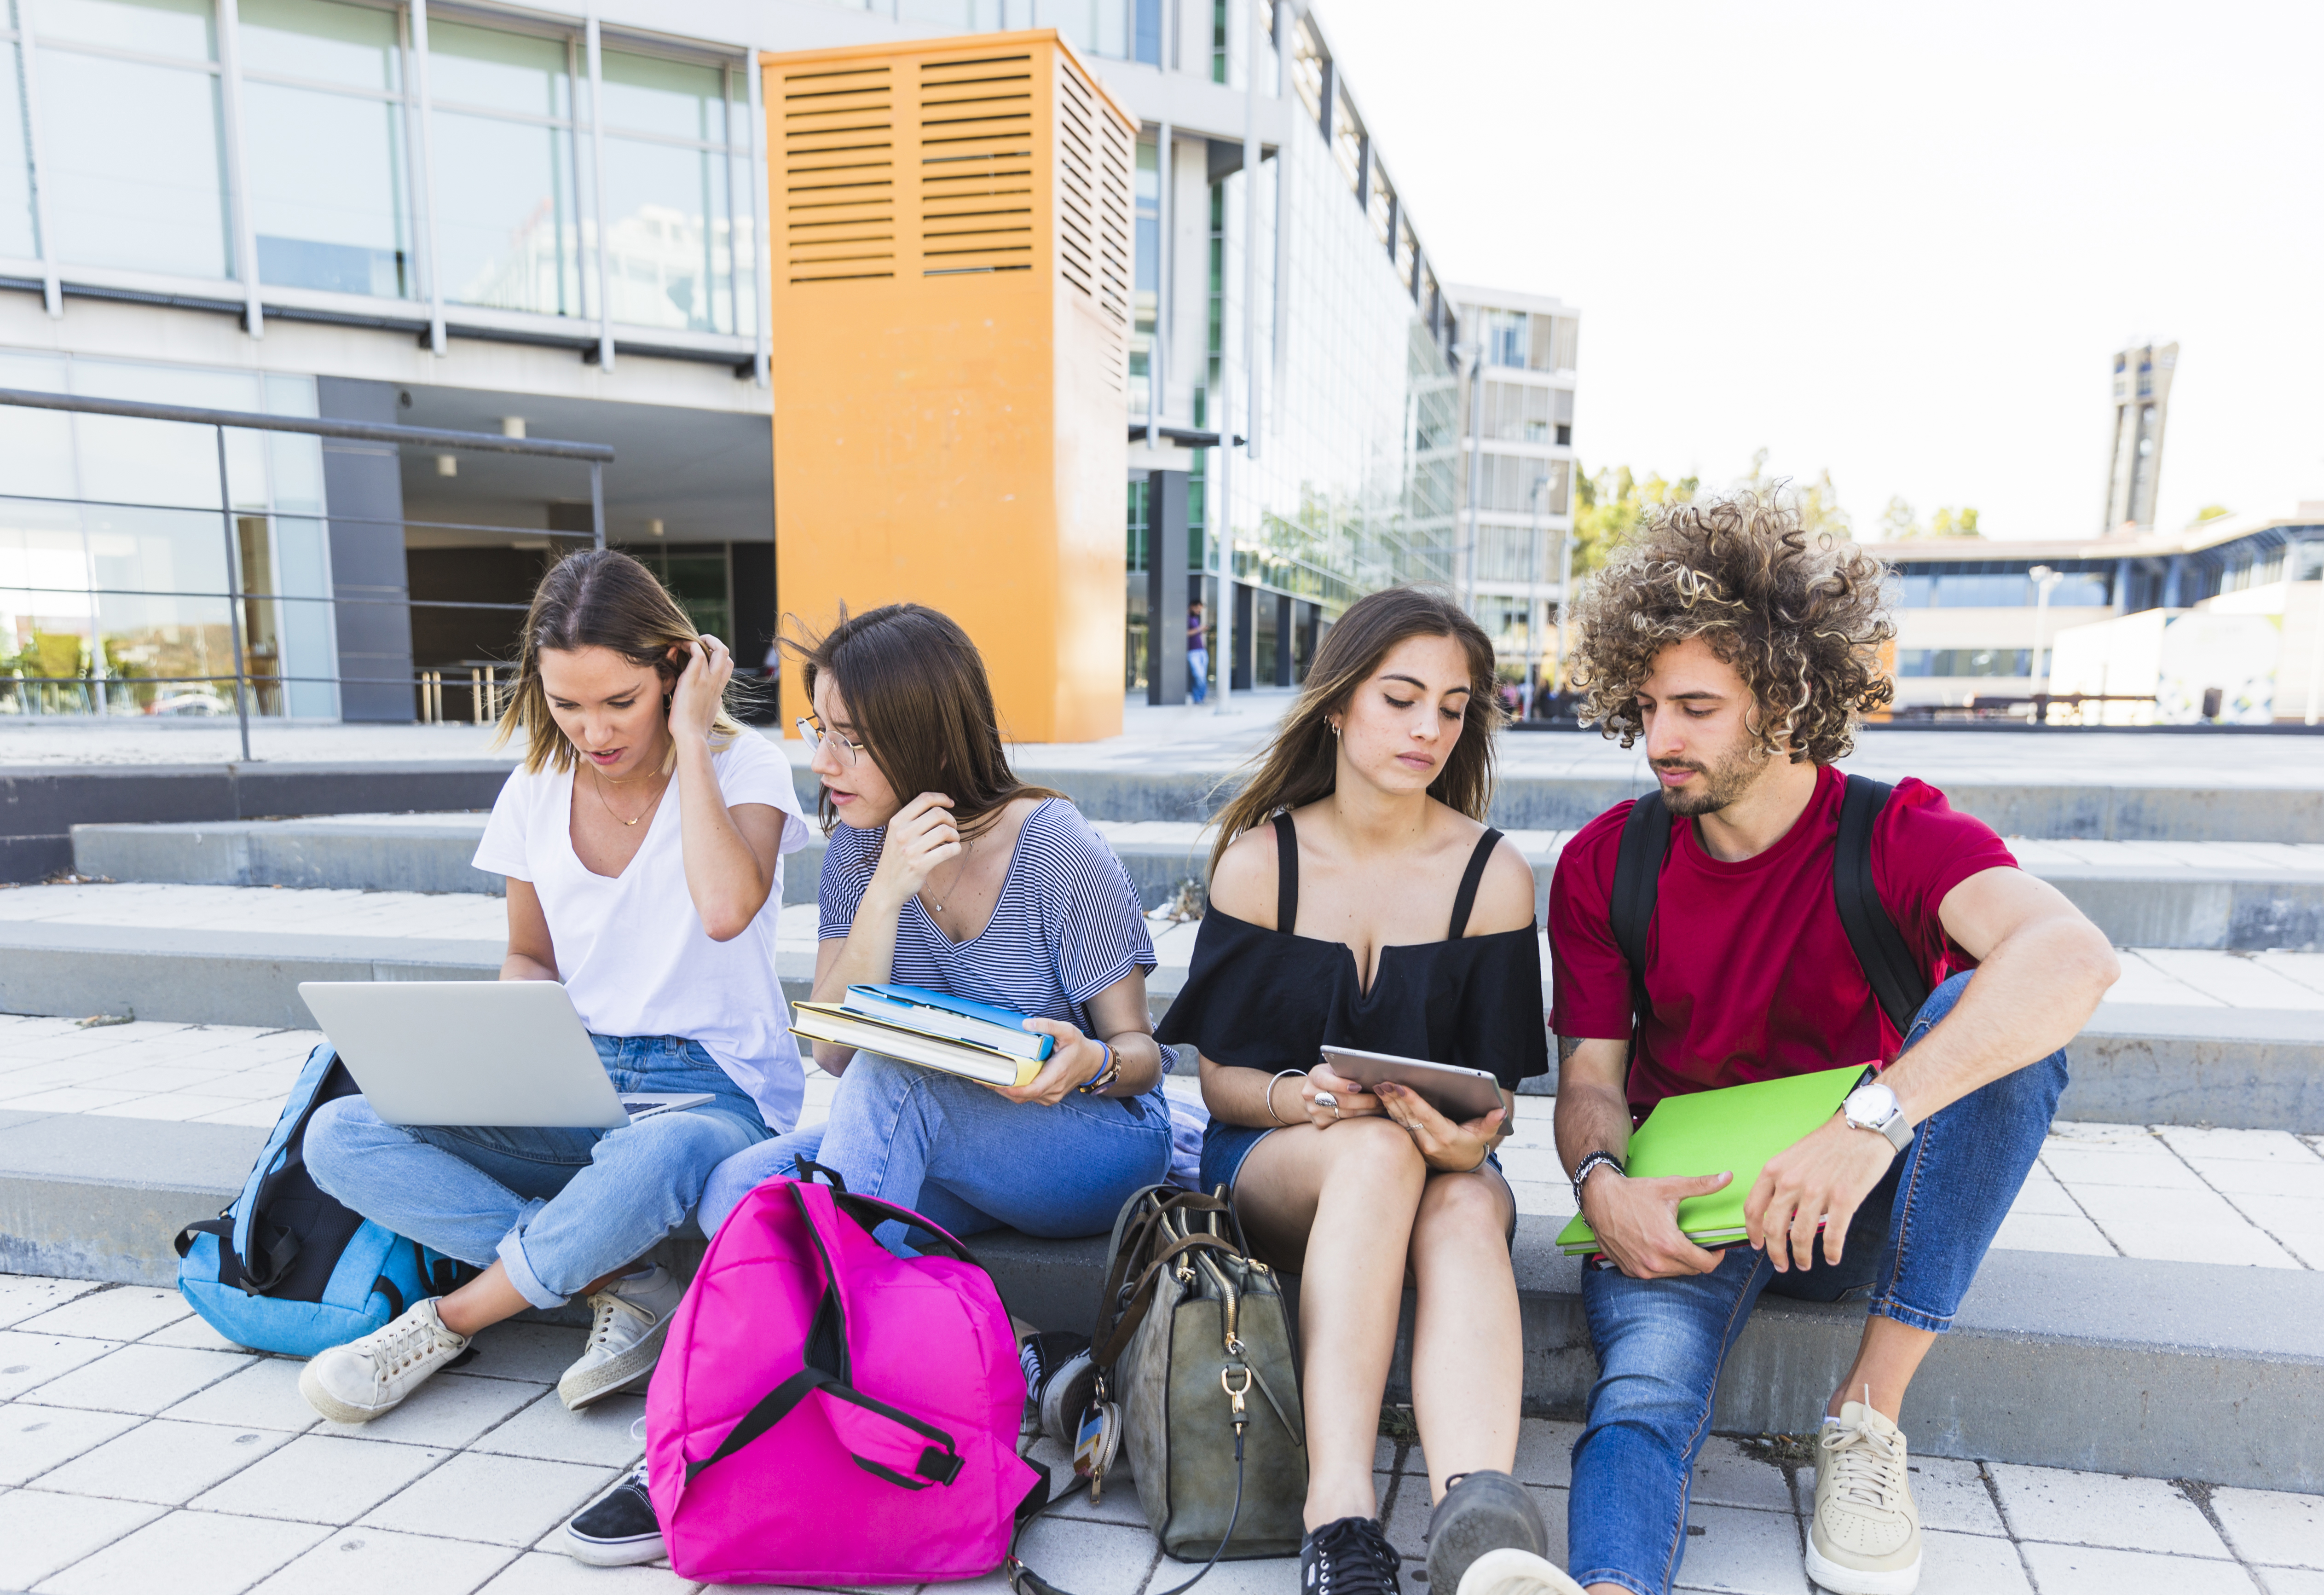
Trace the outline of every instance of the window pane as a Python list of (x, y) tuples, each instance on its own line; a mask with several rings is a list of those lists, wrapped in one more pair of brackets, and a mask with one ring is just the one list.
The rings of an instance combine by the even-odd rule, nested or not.
[(707, 331), (730, 331), (733, 324), (727, 251), (724, 154), (609, 137), (604, 142), (610, 313), (616, 322)]
[(567, 42), (563, 40), (531, 37), (449, 23), (431, 23), (429, 32), (429, 94), (438, 103), (459, 103), (538, 115), (569, 117), (572, 105)]
[(468, 303), (567, 315), (580, 314), (573, 186), (565, 131), (448, 113), (437, 114), (438, 154), (435, 162), (438, 245), (447, 298)]
[(724, 123), (724, 71), (719, 67), (686, 63), (606, 50), (602, 52), (600, 70), (604, 91), (604, 122), (610, 127), (724, 143), (727, 137)]
[(32, 257), (38, 254), (29, 176), (28, 144), (21, 91), (18, 45), (0, 43), (0, 255)]
[(239, 10), (242, 65), (246, 72), (278, 74), (374, 90), (401, 90), (401, 59), (396, 15), (391, 12), (319, 0), (244, 0)]
[(107, 46), (144, 54), (177, 57), (206, 62), (216, 58), (210, 0), (35, 0), (30, 10), (36, 35), (42, 41), (77, 41)]
[(244, 86), (251, 204), (261, 281), (282, 285), (391, 298), (409, 298), (416, 292), (405, 211), (401, 106), (388, 102), (250, 80)]
[(43, 49), (41, 54), (45, 169), (54, 174), (48, 204), (60, 258), (69, 262), (216, 278), (231, 274), (219, 152), (222, 144), (217, 78), (209, 74)]

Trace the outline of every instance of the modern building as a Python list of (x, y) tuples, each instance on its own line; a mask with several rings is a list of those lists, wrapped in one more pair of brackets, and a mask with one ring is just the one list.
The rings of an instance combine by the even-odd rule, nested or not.
[[(2120, 532), (2094, 539), (2040, 541), (1926, 539), (1867, 545), (1897, 571), (1896, 704), (1908, 715), (1966, 710), (1974, 699), (2028, 713), (2035, 692), (2093, 694), (2121, 701), (2074, 710), (2078, 718), (2126, 724), (2201, 718), (2308, 720), (2324, 699), (2324, 502), (2309, 502), (2286, 514), (2220, 517), (2176, 532)], [(2198, 683), (2185, 704), (2172, 702), (2167, 653), (2204, 639), (2190, 669), (2208, 669), (2219, 678)], [(2203, 692), (2219, 690), (2221, 704), (2204, 713)], [(2225, 678), (2232, 653), (2238, 679)], [(2239, 690), (2246, 706), (2231, 714)]]
[[(1296, 680), (1329, 619), (1360, 592), (1399, 579), (1454, 576), (1460, 533), (1459, 312), (1313, 11), (1286, 0), (618, 0), (512, 5), (366, 0), (14, 0), (0, 26), (0, 387), (613, 445), (603, 508), (611, 540), (645, 554), (706, 626), (725, 625), (744, 665), (763, 664), (779, 613), (815, 596), (776, 592), (770, 455), (769, 163), (761, 54), (1023, 28), (1056, 28), (1139, 124), (1126, 548), (1130, 617), (1124, 683), (1183, 695), (1185, 595), (1217, 603), (1231, 577), (1235, 680)], [(247, 639), (262, 713), (373, 720), (470, 715), (469, 673), (510, 658), (513, 613), (544, 563), (593, 524), (586, 475), (567, 462), (235, 431), (224, 488), (213, 435), (168, 422), (0, 409), (0, 713), (214, 712), (232, 641)]]
[(1454, 576), (1510, 673), (1555, 655), (1551, 628), (1561, 612), (1572, 526), (1573, 412), (1579, 313), (1558, 299), (1517, 292), (1455, 286), (1448, 290), (1456, 306), (1469, 361), (1460, 390), (1462, 512)]
[(2150, 530), (2153, 526), (2171, 386), (2178, 355), (2178, 344), (2148, 341), (2126, 346), (2114, 356), (2112, 390), (2113, 426), (2107, 505), (2100, 533)]

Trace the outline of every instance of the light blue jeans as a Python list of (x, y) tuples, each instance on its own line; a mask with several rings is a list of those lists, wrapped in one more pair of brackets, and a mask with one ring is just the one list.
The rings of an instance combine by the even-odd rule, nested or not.
[[(2068, 1077), (2062, 1049), (1987, 1084), (1931, 1115), (1853, 1216), (1837, 1267), (1817, 1257), (1812, 1268), (1777, 1276), (1763, 1253), (1745, 1244), (1726, 1247), (1720, 1266), (1705, 1275), (1638, 1281), (1612, 1269), (1584, 1270), (1582, 1299), (1600, 1374), (1591, 1392), (1584, 1432), (1574, 1446), (1569, 1515), (1569, 1574), (1577, 1583), (1609, 1582), (1641, 1595), (1662, 1595), (1672, 1587), (1687, 1544), (1686, 1520), (1692, 1467), (1707, 1438), (1720, 1373), (1762, 1291), (1809, 1301), (1867, 1300), (1868, 1313), (1935, 1332), (1946, 1332), (2037, 1156)], [(1972, 975), (1949, 979), (1928, 998), (1904, 1041), (1907, 1050), (1951, 1011)]]
[(795, 1159), (803, 1156), (838, 1174), (851, 1191), (913, 1210), (957, 1237), (1008, 1225), (1039, 1237), (1077, 1237), (1108, 1232), (1128, 1196), (1167, 1177), (1172, 1148), (1171, 1122), (1160, 1086), (1131, 1099), (1069, 1094), (1056, 1107), (1015, 1103), (973, 1081), (859, 1051), (841, 1076), (828, 1121), (753, 1146), (725, 1161), (713, 1175), (700, 1202), (699, 1227), (711, 1235), (752, 1188), (770, 1178), (795, 1174)]
[(360, 1094), (337, 1099), (316, 1109), (304, 1137), (305, 1165), (318, 1186), (360, 1215), (447, 1256), (481, 1268), (499, 1259), (515, 1288), (535, 1307), (555, 1308), (590, 1283), (636, 1260), (682, 1223), (719, 1164), (770, 1136), (754, 1102), (697, 1043), (682, 1038), (592, 1037), (617, 1092), (713, 1094), (714, 1102), (615, 1129), (396, 1126), (382, 1122)]

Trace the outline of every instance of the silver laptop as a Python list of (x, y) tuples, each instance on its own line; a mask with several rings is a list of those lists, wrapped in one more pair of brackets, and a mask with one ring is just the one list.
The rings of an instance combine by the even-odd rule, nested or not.
[(617, 1093), (563, 985), (549, 981), (456, 981), (452, 982), (302, 982), (297, 988), (375, 1113), (385, 1122), (398, 1125), (613, 1129), (713, 1100), (708, 1093)]

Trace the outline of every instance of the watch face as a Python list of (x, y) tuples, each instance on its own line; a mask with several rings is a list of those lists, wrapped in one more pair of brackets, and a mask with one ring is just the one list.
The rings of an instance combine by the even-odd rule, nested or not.
[(1892, 1090), (1882, 1083), (1873, 1083), (1858, 1088), (1846, 1101), (1843, 1111), (1847, 1118), (1858, 1123), (1879, 1124), (1898, 1111), (1898, 1104)]

